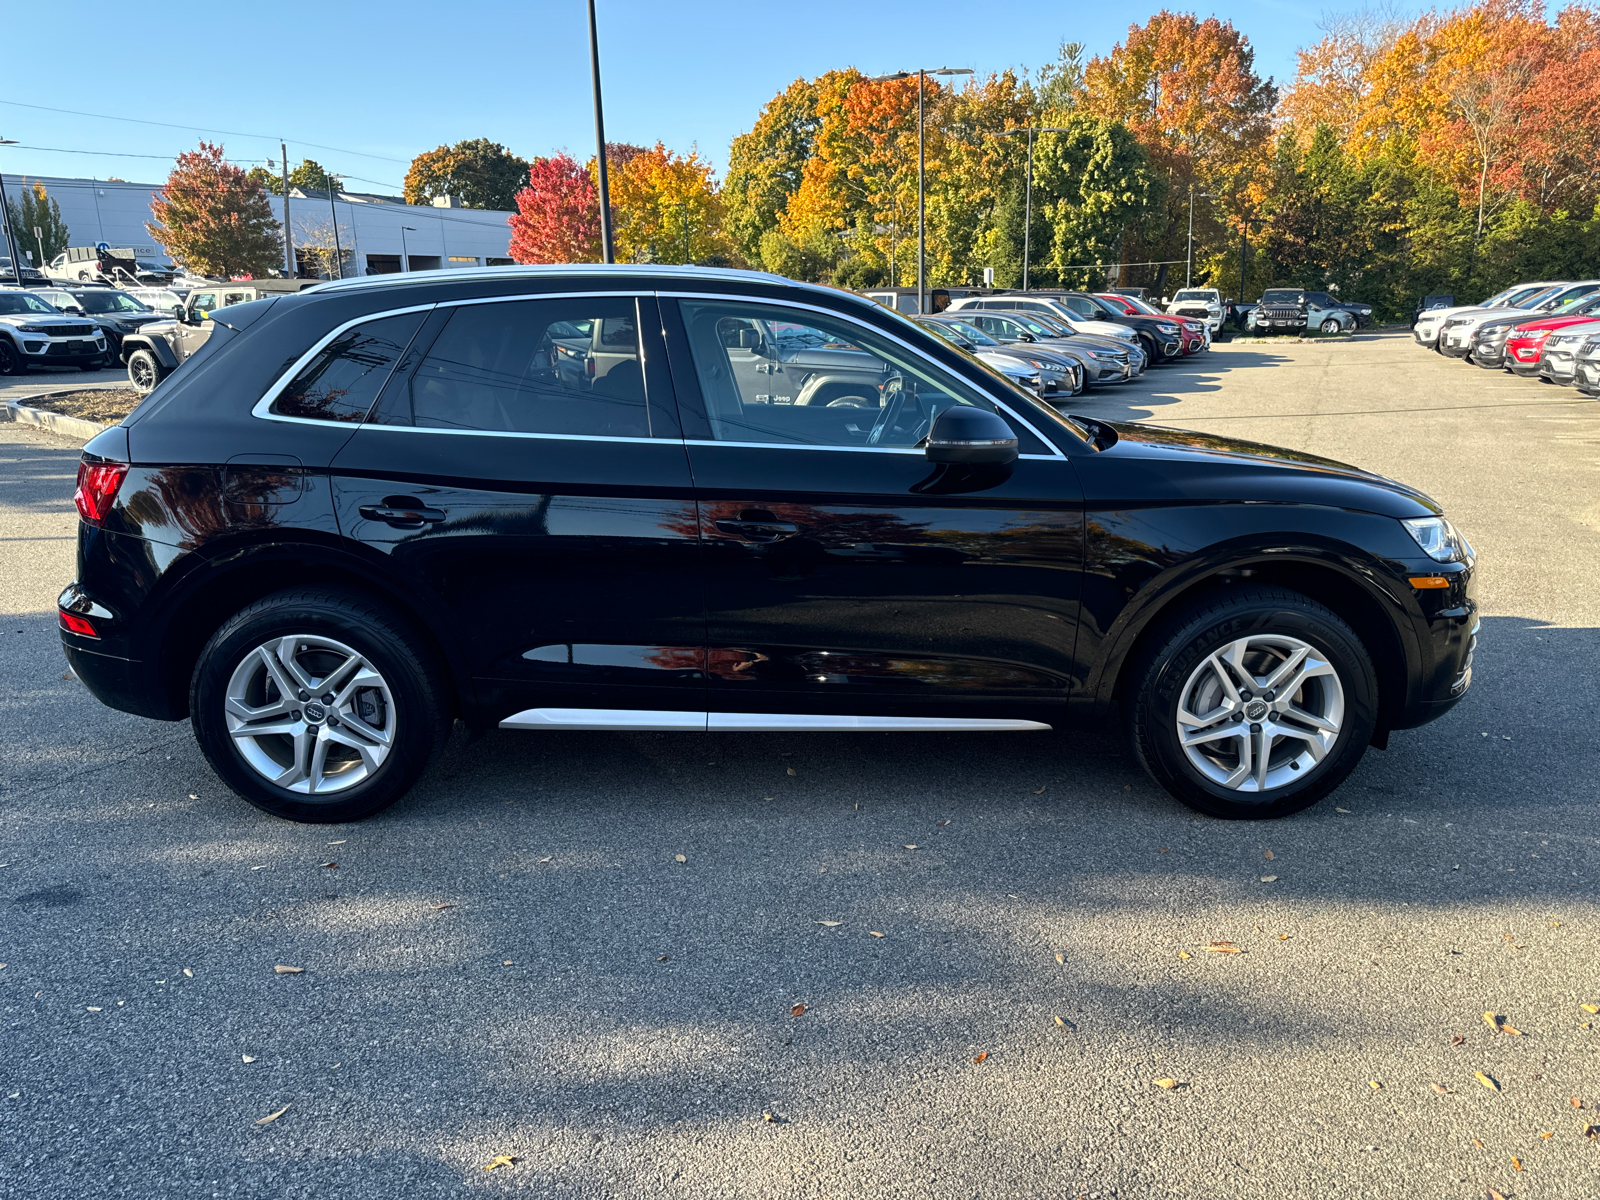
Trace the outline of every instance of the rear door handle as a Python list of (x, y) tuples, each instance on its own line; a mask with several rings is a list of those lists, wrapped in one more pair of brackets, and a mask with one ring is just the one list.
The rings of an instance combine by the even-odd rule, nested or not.
[(358, 510), (360, 516), (368, 520), (384, 522), (398, 528), (422, 528), (425, 524), (443, 522), (447, 515), (444, 510), (428, 507), (413, 497), (392, 496), (385, 498), (381, 505), (362, 505)]
[(753, 514), (749, 517), (742, 516), (737, 519), (719, 519), (715, 521), (716, 528), (723, 533), (748, 540), (761, 542), (772, 541), (797, 533), (800, 527), (796, 524), (757, 518)]

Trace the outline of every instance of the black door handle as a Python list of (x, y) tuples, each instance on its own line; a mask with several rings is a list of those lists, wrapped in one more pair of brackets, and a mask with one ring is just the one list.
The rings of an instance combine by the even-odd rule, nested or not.
[(718, 530), (731, 536), (740, 537), (746, 540), (762, 542), (773, 541), (797, 533), (800, 527), (796, 524), (778, 521), (772, 513), (761, 510), (747, 510), (740, 513), (737, 519), (717, 519), (714, 523)]
[(429, 523), (436, 523), (445, 521), (446, 511), (425, 506), (413, 497), (392, 496), (385, 498), (381, 505), (362, 505), (358, 510), (360, 516), (368, 520), (384, 522), (398, 528), (420, 528)]

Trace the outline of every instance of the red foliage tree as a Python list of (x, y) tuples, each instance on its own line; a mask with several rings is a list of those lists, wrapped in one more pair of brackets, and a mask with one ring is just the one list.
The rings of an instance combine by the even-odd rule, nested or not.
[(565, 152), (551, 157), (534, 159), (530, 165), (528, 184), (516, 194), (517, 212), (508, 219), (512, 230), (510, 256), (518, 263), (594, 262), (599, 260), (599, 208), (596, 188), (589, 172)]
[(160, 196), (150, 204), (154, 221), (145, 225), (152, 238), (192, 272), (229, 277), (258, 275), (281, 262), (283, 252), (277, 221), (260, 184), (224, 158), (223, 146), (201, 142), (197, 151), (180, 154)]

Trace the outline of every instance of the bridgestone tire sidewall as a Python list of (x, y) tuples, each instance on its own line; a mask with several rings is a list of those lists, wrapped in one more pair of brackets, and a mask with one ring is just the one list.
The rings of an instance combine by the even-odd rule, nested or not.
[[(224, 624), (200, 654), (191, 683), (190, 712), (196, 738), (213, 768), (233, 790), (254, 806), (276, 816), (307, 823), (331, 823), (363, 819), (394, 803), (411, 787), (443, 743), (448, 727), (435, 670), (408, 644), (414, 640), (404, 622), (364, 599), (311, 590), (274, 595), (254, 604)], [(227, 682), (244, 657), (274, 637), (292, 634), (324, 635), (352, 647), (369, 659), (388, 683), (395, 701), (398, 735), (389, 755), (370, 778), (322, 800), (278, 788), (259, 774), (241, 757), (227, 728), (224, 709)]]
[[(1377, 681), (1370, 657), (1353, 630), (1329, 610), (1294, 592), (1259, 591), (1223, 598), (1199, 608), (1158, 641), (1158, 648), (1146, 659), (1130, 722), (1135, 751), (1148, 772), (1180, 801), (1201, 812), (1226, 819), (1266, 819), (1287, 815), (1312, 805), (1336, 789), (1356, 767), (1368, 747), (1377, 718)], [(1332, 753), (1303, 780), (1273, 790), (1261, 798), (1222, 787), (1201, 775), (1190, 763), (1178, 739), (1175, 720), (1181, 690), (1203, 658), (1240, 637), (1281, 633), (1309, 643), (1334, 666), (1344, 690), (1345, 714), (1341, 736)]]

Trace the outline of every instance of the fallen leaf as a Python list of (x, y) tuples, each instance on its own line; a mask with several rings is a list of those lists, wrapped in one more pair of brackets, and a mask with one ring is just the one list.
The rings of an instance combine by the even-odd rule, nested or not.
[(1569, 1100), (1570, 1105), (1575, 1109), (1581, 1109), (1583, 1106), (1581, 1099), (1577, 1097), (1571, 1097)]
[(247, 1064), (256, 1061), (255, 1056), (245, 1055), (241, 1055), (242, 1062)]
[(1553, 1131), (1546, 1131), (1539, 1134), (1541, 1139), (1550, 1139), (1554, 1137)]
[(674, 861), (681, 864), (686, 863), (687, 860), (685, 855), (680, 853), (674, 856)]
[(497, 1155), (488, 1163), (483, 1165), (482, 1169), (487, 1171), (502, 1167), (513, 1167), (520, 1159), (515, 1156), (507, 1155)]
[(1512, 1156), (1510, 1160), (1515, 1170), (1520, 1172), (1523, 1168), (1520, 1159), (1514, 1156)]
[(299, 974), (305, 972), (303, 967), (278, 964), (274, 968), (275, 973), (279, 975)]
[(1162, 847), (1158, 847), (1158, 853), (1169, 853), (1169, 848), (1164, 846)]
[(1042, 787), (1033, 792), (1033, 794), (1038, 795), (1042, 794), (1046, 789), (1046, 787)]
[(432, 911), (441, 911), (455, 907), (454, 903), (447, 903), (432, 906)]
[(797, 1003), (791, 1007), (791, 1016), (797, 1018), (803, 1015), (807, 1010), (806, 1004), (802, 1003)]
[(1264, 858), (1269, 861), (1274, 860), (1275, 856), (1272, 850), (1268, 849), (1264, 851)]
[(824, 920), (818, 920), (814, 922), (828, 928), (833, 928), (843, 924), (840, 921)]
[(99, 1012), (103, 1011), (103, 1007), (90, 1006), (86, 1006), (87, 1011), (92, 1012)]
[(182, 972), (186, 977), (193, 978), (194, 974), (192, 970), (188, 968), (184, 968)]
[(1154, 1085), (1165, 1090), (1172, 1090), (1178, 1086), (1178, 1080), (1169, 1077), (1167, 1078), (1160, 1078), (1152, 1081)]
[(1350, 814), (1351, 810), (1336, 807), (1335, 811), (1339, 813)]
[(551, 862), (554, 856), (547, 856), (538, 860), (538, 862), (542, 864)]
[(1591, 1014), (1600, 1014), (1600, 1005), (1590, 1004), (1580, 1004), (1581, 1010)]
[(1267, 883), (1274, 882), (1279, 878), (1275, 875), (1264, 875), (1260, 877), (1260, 882)]
[(192, 800), (197, 800), (198, 798), (197, 794), (191, 793), (187, 797)]
[(1054, 1017), (1054, 1021), (1057, 1026), (1065, 1026), (1065, 1022), (1063, 1018), (1058, 1015)]
[(1476, 1147), (1480, 1148), (1484, 1145), (1482, 1141), (1477, 1139), (1473, 1139), (1473, 1143)]
[(1231, 954), (1242, 953), (1241, 948), (1231, 941), (1214, 941), (1207, 943), (1205, 949), (1211, 952)]
[(869, 935), (876, 938), (882, 938), (886, 935), (879, 931), (869, 931)]
[(765, 1111), (763, 1114), (763, 1121), (770, 1123), (777, 1123), (777, 1118), (771, 1111)]
[(1481, 1071), (1475, 1071), (1474, 1078), (1483, 1086), (1491, 1090), (1500, 1091), (1501, 1088), (1497, 1081)]
[(1064, 964), (1064, 955), (1061, 953), (1055, 953), (1055, 961), (1059, 964)]
[(1289, 940), (1292, 935), (1286, 934), (1279, 934), (1277, 940)]
[(1595, 1140), (1600, 1139), (1600, 1127), (1589, 1125), (1584, 1128), (1583, 1135), (1586, 1139)]
[(1452, 1090), (1436, 1082), (1430, 1084), (1430, 1086), (1437, 1094), (1444, 1095), (1450, 1095), (1457, 1094)]
[(787, 776), (797, 776), (797, 771), (792, 767), (787, 767)]
[(1368, 1082), (1370, 1087), (1374, 1090), (1381, 1090), (1382, 1086), (1381, 1082), (1377, 1080), (1369, 1080)]
[(940, 827), (941, 828), (947, 826), (950, 822), (947, 820), (942, 820), (936, 823), (936, 827)]
[(254, 1124), (259, 1126), (269, 1124), (275, 1121), (285, 1113), (291, 1105), (287, 1104), (286, 1105), (262, 1118), (255, 1121)]
[(909, 850), (914, 850), (918, 848), (918, 844), (905, 844), (904, 847)]
[(988, 1052), (984, 1051), (973, 1058), (973, 1063), (982, 1063), (988, 1058)]
[(1501, 1033), (1517, 1036), (1523, 1036), (1520, 1030), (1506, 1023), (1502, 1023), (1499, 1028)]
[(333, 846), (344, 844), (349, 840), (347, 839), (339, 839), (341, 840), (330, 841), (325, 843), (326, 845)]
[(513, 960), (503, 960), (503, 965), (508, 966), (513, 965)]
[(670, 955), (661, 955), (656, 958), (656, 962), (666, 962), (670, 960)]
[(1183, 960), (1188, 960), (1193, 957), (1185, 950), (1180, 950), (1178, 953), (1179, 958)]
[(1454, 1035), (1451, 1040), (1451, 1046), (1459, 1046), (1464, 1044), (1466, 1039), (1461, 1035)]
[(1486, 1200), (1505, 1200), (1505, 1196), (1490, 1186), (1487, 1190)]
[(319, 867), (330, 869), (339, 867), (337, 861), (329, 861), (318, 865), (321, 866)]

